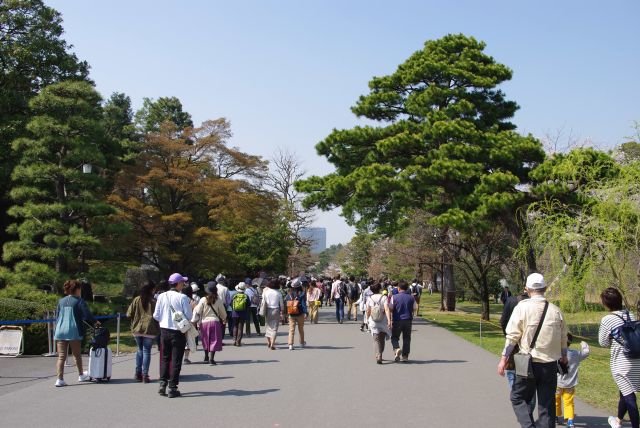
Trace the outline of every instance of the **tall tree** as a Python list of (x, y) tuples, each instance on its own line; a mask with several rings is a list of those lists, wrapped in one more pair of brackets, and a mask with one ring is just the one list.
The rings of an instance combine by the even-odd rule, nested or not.
[(6, 243), (4, 247), (4, 261), (15, 263), (16, 282), (28, 284), (60, 283), (67, 274), (83, 269), (76, 261), (86, 256), (86, 252), (99, 245), (99, 240), (89, 232), (88, 226), (94, 218), (111, 213), (112, 208), (97, 196), (102, 192), (105, 180), (101, 175), (84, 173), (83, 165), (90, 164), (94, 167), (105, 167), (105, 137), (101, 123), (100, 96), (89, 83), (68, 81), (47, 86), (29, 102), (34, 116), (27, 126), (30, 137), (16, 139), (11, 147), (20, 157), (11, 175), (15, 185), (10, 192), (14, 203), (8, 213), (19, 221), (10, 226), (9, 232), (18, 236), (17, 240)]
[(11, 149), (11, 144), (14, 139), (25, 135), (25, 127), (30, 118), (29, 100), (47, 85), (68, 79), (82, 80), (87, 78), (89, 68), (86, 62), (80, 60), (70, 51), (72, 46), (67, 44), (62, 37), (63, 31), (61, 15), (40, 0), (5, 0), (0, 3), (0, 232), (0, 248), (8, 238), (4, 232), (11, 220), (7, 213), (11, 201), (8, 195), (11, 184), (10, 176), (19, 155)]
[(141, 149), (141, 145), (140, 138), (137, 134), (133, 120), (134, 115), (132, 110), (130, 97), (123, 93), (116, 92), (106, 101), (103, 107), (103, 119), (105, 131), (112, 142), (113, 146), (118, 148), (117, 154), (120, 161), (131, 162)]
[[(513, 218), (515, 210), (525, 202), (527, 196), (519, 188), (529, 181), (528, 173), (545, 158), (541, 144), (531, 136), (522, 136), (514, 131), (515, 127), (509, 120), (518, 108), (517, 103), (507, 100), (498, 86), (511, 78), (513, 72), (484, 52), (485, 44), (465, 35), (448, 35), (440, 39), (426, 42), (423, 49), (415, 53), (391, 75), (373, 78), (369, 83), (370, 93), (361, 97), (352, 109), (357, 116), (379, 122), (380, 126), (364, 126), (346, 130), (335, 130), (316, 146), (318, 152), (336, 167), (336, 172), (322, 177), (315, 176), (298, 182), (298, 189), (307, 193), (305, 205), (328, 209), (340, 206), (347, 221), (362, 227), (391, 233), (403, 227), (412, 209), (422, 208), (432, 215), (431, 223), (440, 227), (445, 238), (449, 228), (479, 232), (486, 230), (496, 221)], [(445, 285), (451, 282), (452, 276), (450, 272), (445, 278)]]
[(147, 133), (152, 132), (159, 132), (162, 124), (167, 121), (173, 123), (178, 131), (182, 130), (189, 127), (193, 127), (193, 122), (190, 114), (184, 111), (181, 101), (175, 97), (161, 97), (155, 101), (150, 98), (144, 98), (142, 108), (135, 114), (135, 120), (140, 130)]

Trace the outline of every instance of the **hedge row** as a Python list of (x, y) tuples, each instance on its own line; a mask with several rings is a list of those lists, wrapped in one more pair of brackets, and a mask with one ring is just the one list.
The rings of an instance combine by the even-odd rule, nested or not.
[[(46, 307), (42, 304), (20, 300), (7, 298), (0, 298), (0, 320), (35, 320), (44, 318)], [(40, 354), (44, 353), (48, 351), (47, 330), (46, 324), (42, 323), (36, 324), (24, 325), (24, 334), (23, 338), (25, 345), (25, 354), (29, 355)]]

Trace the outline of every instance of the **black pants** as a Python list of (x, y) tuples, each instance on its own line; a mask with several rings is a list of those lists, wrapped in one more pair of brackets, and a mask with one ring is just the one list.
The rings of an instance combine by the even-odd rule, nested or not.
[(178, 387), (181, 368), (183, 358), (186, 344), (186, 335), (177, 330), (166, 329), (162, 328), (161, 331), (162, 353), (160, 380), (161, 385), (165, 386), (168, 384), (169, 388), (173, 389)]
[[(532, 362), (532, 366), (535, 379), (519, 377), (517, 375), (511, 392), (511, 400), (514, 411), (518, 421), (523, 428), (552, 428), (556, 426), (555, 413), (555, 395), (557, 384), (557, 362), (543, 363)], [(536, 424), (529, 404), (536, 393), (538, 402), (538, 420)]]
[(250, 333), (250, 328), (251, 320), (252, 318), (253, 322), (257, 334), (260, 334), (260, 327), (259, 320), (257, 312), (258, 307), (249, 307), (248, 310), (248, 317), (250, 317), (251, 318), (246, 321), (246, 334), (249, 335)]
[[(229, 336), (234, 337), (234, 320), (232, 316), (231, 317), (232, 313), (231, 311), (227, 311), (227, 316), (226, 321), (228, 328)], [(224, 336), (224, 330), (222, 333), (223, 333)]]
[(400, 335), (402, 335), (402, 357), (408, 357), (410, 352), (411, 337), (412, 327), (412, 320), (400, 320), (393, 322), (392, 329), (391, 343), (394, 350), (400, 347), (399, 343)]
[(626, 396), (622, 396), (622, 392), (619, 392), (619, 396), (618, 413), (617, 417), (622, 420), (628, 411), (630, 421), (631, 421), (632, 428), (638, 428), (640, 424), (639, 418), (640, 419), (635, 392)]

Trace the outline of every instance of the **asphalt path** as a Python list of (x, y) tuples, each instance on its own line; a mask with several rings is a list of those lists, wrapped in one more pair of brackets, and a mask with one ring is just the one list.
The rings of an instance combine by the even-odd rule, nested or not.
[[(268, 350), (264, 337), (244, 338), (242, 347), (225, 346), (224, 350), (216, 355), (217, 366), (204, 365), (202, 350), (192, 356), (193, 365), (183, 365), (180, 387), (183, 397), (171, 399), (157, 395), (159, 360), (157, 352), (152, 355), (151, 375), (154, 383), (143, 384), (133, 381), (135, 358), (132, 354), (114, 357), (113, 377), (110, 383), (77, 383), (76, 367), (66, 367), (68, 387), (55, 388), (55, 357), (0, 359), (0, 427), (7, 427), (208, 427), (362, 427), (518, 427), (509, 400), (507, 381), (496, 374), (497, 357), (441, 328), (422, 320), (414, 322), (410, 363), (393, 363), (390, 341), (385, 350), (383, 366), (375, 364), (371, 334), (359, 332), (358, 323), (336, 324), (331, 308), (322, 308), (319, 325), (305, 325), (307, 347), (290, 351), (286, 345), (288, 326), (280, 326), (277, 350)], [(608, 427), (605, 414), (578, 401), (576, 405), (576, 427)]]

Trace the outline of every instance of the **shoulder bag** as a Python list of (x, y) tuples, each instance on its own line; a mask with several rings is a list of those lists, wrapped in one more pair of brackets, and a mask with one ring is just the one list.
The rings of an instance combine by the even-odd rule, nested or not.
[(175, 310), (172, 304), (169, 296), (167, 295), (166, 297), (168, 301), (172, 314), (173, 321), (180, 332), (185, 333), (191, 328), (191, 324), (189, 320), (184, 316), (183, 312)]
[(534, 376), (532, 368), (532, 358), (530, 353), (535, 347), (536, 342), (542, 326), (544, 319), (546, 315), (549, 303), (546, 300), (542, 315), (529, 348), (529, 352), (525, 353), (518, 353), (514, 355), (514, 359), (515, 365), (516, 375), (525, 378), (534, 379)]

